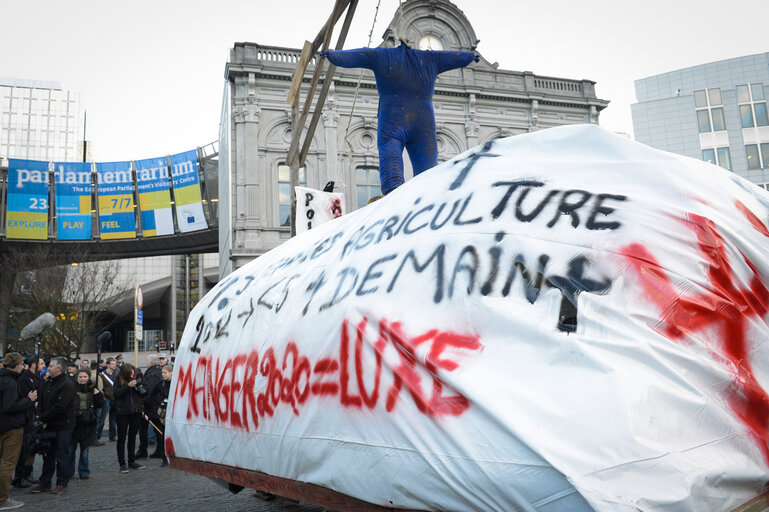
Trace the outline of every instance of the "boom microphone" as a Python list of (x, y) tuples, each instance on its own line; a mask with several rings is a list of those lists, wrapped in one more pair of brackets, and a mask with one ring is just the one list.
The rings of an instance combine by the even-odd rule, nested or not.
[(41, 315), (24, 327), (21, 332), (21, 336), (22, 340), (28, 340), (38, 336), (55, 325), (55, 318), (53, 314), (49, 312), (46, 312)]
[(99, 335), (97, 341), (99, 345), (100, 346), (101, 346), (105, 343), (111, 341), (112, 336), (110, 332), (109, 331), (105, 331)]

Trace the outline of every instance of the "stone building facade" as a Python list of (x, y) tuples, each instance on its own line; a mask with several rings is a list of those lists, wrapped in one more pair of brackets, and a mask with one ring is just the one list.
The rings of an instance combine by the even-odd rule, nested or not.
[[(291, 109), (286, 98), (301, 50), (250, 43), (235, 43), (226, 67), (227, 86), (224, 94), (220, 140), (220, 276), (224, 276), (289, 238), (291, 229), (286, 223), (289, 201), (288, 169), (285, 163), (293, 129)], [(565, 124), (598, 123), (599, 112), (609, 103), (595, 97), (595, 82), (539, 76), (532, 73), (504, 70), (481, 54), (480, 62), (439, 75), (433, 97), (440, 162), (487, 141)], [(300, 180), (308, 187), (322, 189), (329, 180), (336, 183), (335, 191), (344, 191), (348, 212), (363, 206), (369, 197), (378, 194), (377, 110), (378, 98), (373, 74), (366, 70), (338, 68), (322, 111), (322, 120), (315, 132)], [(402, 4), (385, 32), (380, 46), (395, 46), (403, 39), (412, 47), (437, 50), (476, 50), (479, 41), (471, 24), (461, 10), (447, 0), (408, 0)], [(406, 180), (411, 177), (411, 167), (405, 153)], [(314, 68), (314, 59), (305, 75), (307, 83)], [(301, 104), (309, 84), (302, 87)]]

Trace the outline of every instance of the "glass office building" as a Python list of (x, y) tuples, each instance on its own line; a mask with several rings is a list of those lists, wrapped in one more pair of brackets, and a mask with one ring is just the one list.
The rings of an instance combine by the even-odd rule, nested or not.
[(0, 156), (7, 158), (15, 158), (48, 161), (82, 161), (82, 130), (83, 114), (80, 103), (79, 93), (62, 89), (58, 82), (29, 80), (0, 77)]
[(704, 64), (641, 79), (635, 82), (637, 103), (631, 106), (635, 136), (636, 140), (660, 149), (705, 160), (735, 172), (765, 188), (769, 188), (769, 116), (767, 112), (767, 97), (769, 93), (769, 52)]

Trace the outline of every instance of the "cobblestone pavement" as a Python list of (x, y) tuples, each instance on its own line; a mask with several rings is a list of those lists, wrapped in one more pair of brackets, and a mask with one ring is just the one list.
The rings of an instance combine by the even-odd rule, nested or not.
[[(36, 494), (29, 493), (29, 489), (12, 488), (11, 498), (24, 502), (25, 506), (19, 511), (46, 511), (67, 512), (90, 511), (129, 512), (160, 511), (207, 512), (216, 511), (239, 512), (322, 512), (327, 509), (310, 505), (278, 500), (267, 502), (255, 497), (252, 490), (246, 489), (235, 495), (207, 478), (201, 476), (161, 467), (159, 459), (141, 459), (137, 460), (147, 468), (121, 475), (117, 462), (115, 442), (106, 442), (104, 446), (89, 448), (91, 479), (80, 480), (77, 475), (71, 480), (65, 493), (58, 495), (47, 492)], [(42, 457), (36, 456), (33, 476), (38, 479), (42, 466)]]

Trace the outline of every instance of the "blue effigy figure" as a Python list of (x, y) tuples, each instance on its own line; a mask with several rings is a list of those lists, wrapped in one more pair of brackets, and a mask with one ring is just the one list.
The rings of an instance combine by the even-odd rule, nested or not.
[(411, 48), (404, 43), (394, 48), (364, 48), (348, 50), (329, 50), (320, 54), (336, 66), (348, 68), (360, 67), (372, 70), (375, 76), (377, 88), (380, 97), (378, 116), (378, 146), (380, 165), (379, 169), (382, 192), (386, 194), (404, 183), (404, 176), (402, 155), (404, 146), (408, 152), (415, 176), (437, 164), (437, 140), (432, 98), (437, 74), (465, 66), (480, 59), (473, 51), (425, 51)]

